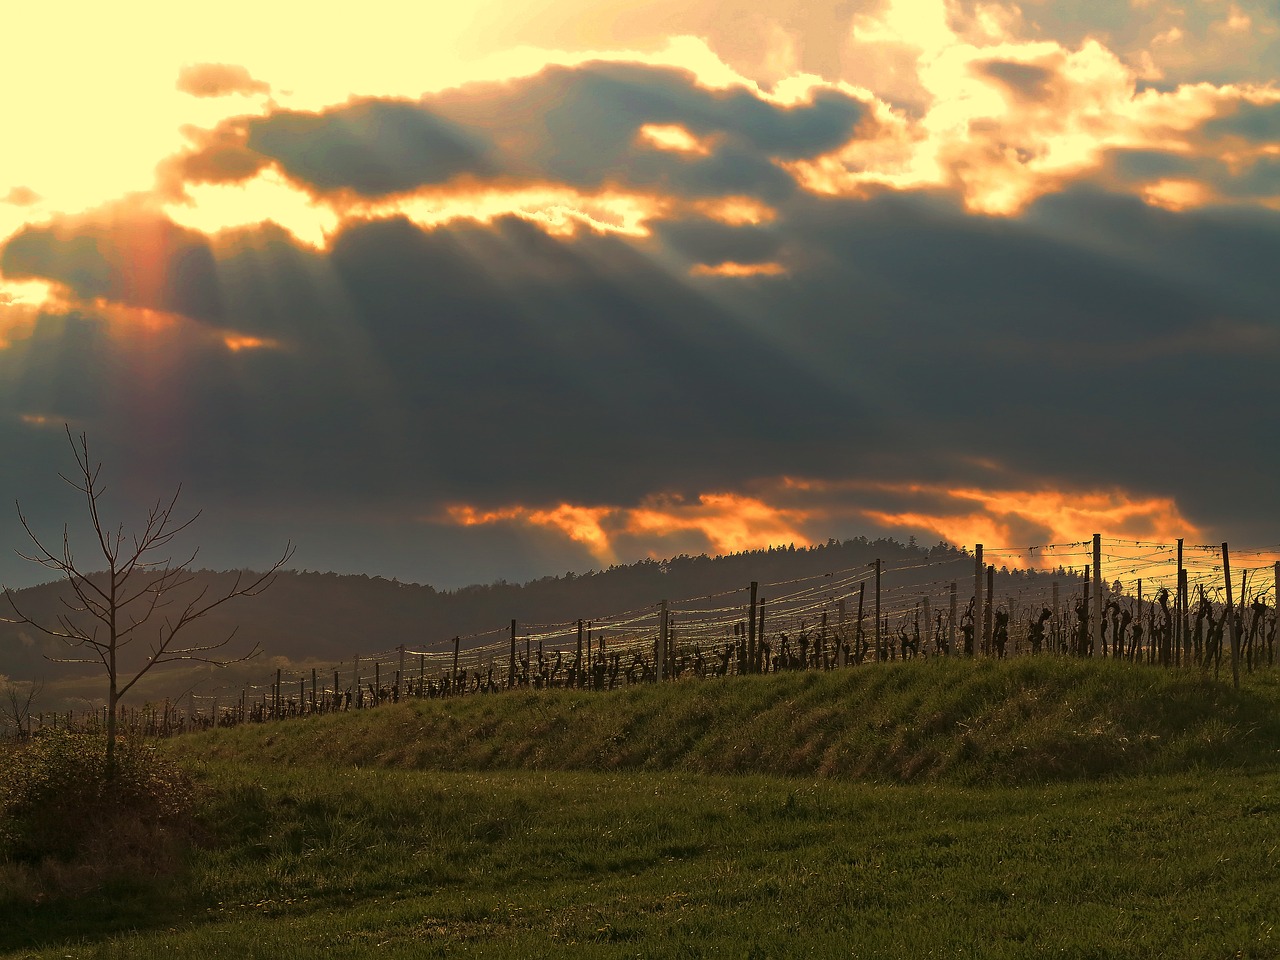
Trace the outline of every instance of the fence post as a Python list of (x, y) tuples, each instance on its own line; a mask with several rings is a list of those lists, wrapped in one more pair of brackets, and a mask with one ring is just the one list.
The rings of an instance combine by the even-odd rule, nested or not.
[(877, 558), (874, 562), (875, 570), (875, 626), (876, 658), (877, 662), (881, 661), (882, 653), (881, 595), (881, 576), (882, 568), (881, 559)]
[(975, 555), (973, 629), (975, 635), (974, 652), (976, 653), (982, 645), (982, 638), (980, 634), (983, 630), (984, 612), (983, 577), (985, 565), (983, 558), (983, 544), (979, 543), (975, 545)]
[(281, 684), (282, 682), (282, 670), (278, 667), (277, 672), (274, 694), (273, 718), (279, 721), (280, 717)]
[(456, 694), (458, 685), (458, 668), (460, 641), (460, 637), (455, 636), (453, 643), (454, 644), (451, 677), (451, 694)]
[(1178, 649), (1179, 665), (1190, 663), (1189, 640), (1186, 621), (1186, 599), (1183, 588), (1184, 573), (1183, 554), (1183, 538), (1177, 538), (1177, 580), (1175, 605), (1176, 639)]
[(1235, 625), (1235, 615), (1230, 572), (1228, 542), (1223, 542), (1221, 546), (1224, 580), (1226, 592), (1226, 609), (1225, 614), (1230, 635), (1232, 654), (1233, 684), (1235, 688), (1239, 689), (1239, 639)]
[(756, 661), (756, 616), (758, 597), (758, 582), (753, 580), (750, 584), (750, 600), (748, 624), (747, 672), (753, 672)]
[(1094, 598), (1089, 612), (1090, 622), (1090, 633), (1091, 655), (1100, 655), (1102, 642), (1101, 632), (1103, 608), (1101, 561), (1101, 535), (1096, 533), (1092, 536), (1093, 552), (1093, 592)]

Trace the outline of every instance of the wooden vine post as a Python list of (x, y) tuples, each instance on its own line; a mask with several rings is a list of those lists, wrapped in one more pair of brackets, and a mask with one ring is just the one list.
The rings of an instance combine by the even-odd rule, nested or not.
[(756, 661), (756, 618), (758, 599), (758, 582), (753, 580), (750, 584), (750, 601), (747, 627), (748, 627), (747, 671), (752, 672)]
[(979, 648), (980, 644), (978, 635), (982, 627), (984, 603), (983, 592), (983, 576), (984, 572), (983, 549), (983, 544), (979, 543), (975, 545), (974, 603), (972, 628), (975, 636), (975, 642), (973, 646), (974, 654)]
[(1190, 640), (1187, 619), (1187, 611), (1186, 574), (1183, 555), (1184, 543), (1183, 538), (1177, 538), (1177, 572), (1175, 613), (1177, 636), (1177, 644), (1179, 652), (1179, 663), (1190, 665), (1191, 659)]
[(875, 600), (874, 604), (875, 622), (876, 659), (878, 663), (883, 656), (882, 641), (881, 596), (881, 585), (882, 563), (880, 559), (876, 559), (874, 563), (875, 569)]
[(1230, 634), (1232, 657), (1233, 683), (1235, 689), (1239, 689), (1239, 637), (1236, 629), (1234, 605), (1229, 562), (1229, 550), (1227, 542), (1223, 542), (1221, 546), (1224, 581), (1226, 593), (1226, 608), (1224, 613)]
[(1090, 626), (1090, 653), (1095, 656), (1103, 654), (1102, 643), (1102, 624), (1104, 605), (1102, 588), (1101, 553), (1101, 535), (1096, 533), (1092, 536), (1093, 556), (1093, 599), (1091, 608), (1088, 613)]

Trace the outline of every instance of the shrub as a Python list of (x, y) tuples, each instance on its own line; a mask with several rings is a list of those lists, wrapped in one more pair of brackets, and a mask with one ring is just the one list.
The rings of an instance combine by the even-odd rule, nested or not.
[(75, 893), (115, 878), (144, 879), (167, 875), (177, 870), (182, 851), (191, 835), (193, 791), (187, 778), (144, 741), (118, 740), (112, 775), (108, 776), (105, 738), (94, 735), (44, 731), (27, 740), (11, 742), (0, 752), (0, 859), (74, 879)]

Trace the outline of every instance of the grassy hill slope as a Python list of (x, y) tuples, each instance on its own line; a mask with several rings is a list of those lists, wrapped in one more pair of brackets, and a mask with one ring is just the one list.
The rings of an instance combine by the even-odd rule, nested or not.
[(900, 782), (1029, 783), (1213, 768), (1251, 769), (1275, 764), (1280, 752), (1280, 678), (1272, 673), (1248, 676), (1240, 691), (1196, 672), (1044, 657), (1004, 661), (944, 659), (867, 666), (826, 673), (813, 672), (636, 686), (609, 693), (534, 691), (401, 703), (364, 711), (225, 730), (183, 738), (172, 745), (179, 754), (280, 764), (479, 771), (510, 769), (619, 771), (634, 770), (724, 774), (750, 773)]

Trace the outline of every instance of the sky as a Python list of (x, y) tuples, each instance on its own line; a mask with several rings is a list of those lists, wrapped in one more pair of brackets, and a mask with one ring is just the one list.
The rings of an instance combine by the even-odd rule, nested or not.
[(25, 5), (7, 12), (0, 86), (0, 580), (12, 587), (43, 581), (17, 514), (56, 549), (68, 522), (79, 558), (93, 557), (76, 492), (58, 478), (76, 467), (66, 434), (84, 435), (103, 472), (105, 516), (128, 532), (175, 489), (202, 567), (263, 567), (294, 543), (293, 566), (457, 587), (665, 557), (868, 536), (1022, 547), (1105, 537), (1269, 547), (1280, 543), (1280, 16), (1272, 0), (719, 0), (315, 4), (225, 2), (212, 9), (128, 1)]

